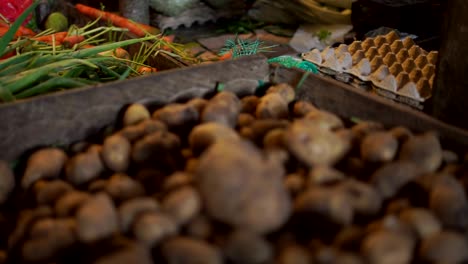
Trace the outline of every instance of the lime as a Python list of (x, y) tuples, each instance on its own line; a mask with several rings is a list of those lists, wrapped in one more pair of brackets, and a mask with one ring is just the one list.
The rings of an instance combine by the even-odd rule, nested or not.
[(45, 24), (46, 29), (52, 29), (58, 32), (62, 31), (66, 31), (68, 28), (68, 19), (62, 13), (58, 12), (54, 12), (49, 15), (45, 23)]

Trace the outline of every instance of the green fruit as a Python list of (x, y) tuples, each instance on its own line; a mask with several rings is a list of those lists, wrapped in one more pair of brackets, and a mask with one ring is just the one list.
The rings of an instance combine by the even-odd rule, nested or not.
[(62, 13), (58, 12), (54, 12), (49, 15), (45, 23), (46, 30), (47, 29), (52, 29), (58, 32), (61, 31), (66, 31), (68, 28), (68, 20)]

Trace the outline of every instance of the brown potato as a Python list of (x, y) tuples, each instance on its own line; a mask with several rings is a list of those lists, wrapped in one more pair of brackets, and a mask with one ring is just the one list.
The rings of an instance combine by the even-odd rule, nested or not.
[(160, 109), (155, 111), (152, 115), (153, 119), (159, 120), (166, 124), (170, 128), (179, 127), (192, 124), (199, 120), (199, 114), (198, 110), (194, 105), (184, 104), (170, 104)]
[(133, 142), (142, 137), (157, 131), (167, 131), (167, 125), (162, 122), (158, 120), (151, 119), (147, 119), (137, 124), (125, 127), (117, 133), (119, 134), (126, 138), (131, 142)]
[(254, 122), (255, 121), (255, 117), (253, 115), (246, 113), (240, 113), (238, 117), (237, 126), (238, 127), (244, 127), (248, 126)]
[(138, 197), (144, 196), (145, 194), (144, 186), (139, 182), (131, 178), (125, 174), (120, 173), (116, 173), (110, 177), (105, 188), (105, 192), (109, 194), (115, 201), (119, 202)]
[(0, 160), (0, 205), (6, 202), (8, 199), (15, 186), (15, 181), (14, 174), (8, 163), (4, 161)]
[(49, 182), (43, 181), (39, 181), (35, 183), (34, 187), (34, 191), (36, 196), (36, 200), (37, 204), (41, 205), (46, 204), (52, 204), (58, 199), (65, 194), (74, 189), (71, 185), (64, 181), (60, 180), (54, 180)]
[(352, 179), (348, 179), (340, 183), (337, 187), (338, 190), (342, 192), (349, 197), (351, 203), (353, 207), (355, 212), (365, 215), (373, 215), (377, 214), (380, 210), (383, 202), (381, 197), (377, 191), (369, 184)]
[(423, 208), (409, 208), (402, 210), (399, 214), (399, 218), (405, 223), (411, 226), (411, 227), (420, 239), (424, 239), (435, 234), (439, 233), (442, 229), (441, 224), (437, 218), (430, 210)]
[(178, 231), (177, 225), (169, 215), (159, 212), (145, 212), (135, 219), (132, 227), (133, 233), (137, 240), (145, 245), (150, 248), (160, 243), (164, 239), (176, 235)]
[(311, 167), (319, 165), (332, 165), (341, 160), (348, 151), (350, 147), (350, 142), (327, 129), (325, 129), (310, 124), (310, 122), (303, 120), (297, 120), (290, 125), (287, 130), (285, 136), (285, 142), (289, 150), (298, 160)]
[(113, 203), (109, 196), (103, 193), (99, 193), (88, 199), (86, 201), (79, 209), (76, 216), (77, 222), (77, 234), (80, 241), (87, 243), (93, 242), (111, 236), (119, 229), (118, 224), (118, 216)]
[(342, 120), (337, 116), (334, 114), (327, 111), (321, 110), (317, 111), (312, 111), (307, 114), (304, 118), (306, 120), (312, 121), (314, 125), (323, 128), (333, 130), (344, 128), (344, 124)]
[(468, 201), (465, 189), (461, 183), (451, 176), (446, 176), (437, 180), (437, 181), (432, 188), (429, 195), (429, 207), (441, 221), (445, 227), (455, 228), (463, 230), (468, 228)]
[(131, 263), (146, 264), (153, 264), (153, 262), (150, 250), (142, 245), (137, 243), (132, 243), (129, 245), (112, 252), (111, 253), (97, 259), (93, 264), (127, 264)]
[(394, 159), (397, 153), (398, 149), (398, 142), (396, 138), (391, 134), (387, 132), (375, 132), (369, 134), (365, 136), (361, 144), (360, 149), (361, 156), (363, 160), (370, 162), (388, 162)]
[(118, 134), (116, 134), (105, 138), (102, 151), (102, 159), (105, 165), (110, 169), (115, 172), (125, 172), (128, 168), (130, 164), (131, 145), (128, 139)]
[(348, 196), (340, 192), (331, 189), (321, 188), (310, 188), (298, 195), (294, 202), (294, 210), (296, 213), (317, 215), (325, 219), (330, 222), (341, 225), (348, 225), (353, 221), (354, 212), (352, 204)]
[(27, 162), (27, 166), (24, 174), (22, 179), (21, 186), (25, 189), (32, 185), (36, 181), (40, 179), (50, 179), (59, 177), (60, 174), (68, 158), (66, 154), (63, 150), (56, 148), (44, 148), (33, 153), (29, 158)]
[(269, 149), (284, 149), (286, 148), (284, 140), (284, 136), (286, 132), (286, 130), (282, 128), (277, 128), (271, 130), (267, 132), (263, 138), (263, 147), (268, 150)]
[(385, 130), (383, 124), (377, 122), (371, 121), (360, 121), (351, 128), (351, 130), (354, 135), (354, 137), (360, 141), (368, 134), (374, 132), (381, 131)]
[(461, 234), (451, 231), (446, 230), (429, 236), (423, 240), (421, 245), (419, 249), (419, 254), (422, 260), (431, 263), (465, 263), (468, 259), (468, 250), (467, 252), (468, 244), (467, 239)]
[(34, 262), (52, 260), (60, 250), (66, 249), (72, 246), (76, 242), (75, 227), (75, 222), (71, 219), (59, 219), (55, 220), (50, 219), (46, 220), (42, 220), (35, 225), (39, 224), (43, 221), (47, 221), (50, 223), (44, 223), (47, 225), (46, 230), (43, 230), (44, 234), (27, 241), (23, 244), (22, 251), (22, 256), (24, 260)]
[(413, 252), (415, 245), (415, 241), (403, 234), (386, 230), (380, 230), (370, 233), (364, 240), (362, 244), (361, 251), (367, 261), (366, 263), (383, 264), (406, 263), (411, 263), (413, 256)]
[(52, 209), (48, 206), (41, 206), (34, 209), (30, 209), (22, 210), (18, 213), (18, 217), (15, 222), (16, 224), (14, 228), (8, 238), (8, 248), (14, 248), (19, 245), (20, 241), (26, 238), (26, 237), (31, 225), (36, 221), (40, 219), (45, 218), (52, 217), (53, 213)]
[(131, 104), (126, 110), (123, 117), (123, 125), (125, 126), (134, 125), (142, 121), (150, 118), (150, 113), (146, 107), (144, 105), (140, 104)]
[(201, 98), (195, 98), (190, 100), (185, 104), (192, 106), (194, 106), (197, 110), (199, 114), (200, 117), (201, 115), (201, 114), (208, 103), (208, 100)]
[[(288, 219), (291, 209), (289, 195), (283, 186), (283, 176), (284, 172), (281, 164), (273, 161), (266, 161), (261, 152), (253, 145), (245, 141), (233, 140), (224, 140), (215, 143), (202, 154), (195, 178), (207, 212), (213, 218), (239, 228), (245, 227), (260, 233), (266, 233), (277, 229)], [(260, 207), (263, 214), (257, 214)]]
[(260, 100), (257, 96), (253, 95), (251, 95), (249, 96), (243, 97), (241, 100), (241, 113), (251, 114), (255, 114), (256, 109), (258, 104)]
[(414, 135), (413, 134), (408, 128), (402, 126), (398, 126), (390, 129), (389, 133), (390, 133), (398, 140), (401, 145), (403, 143)]
[(318, 111), (318, 110), (312, 103), (305, 101), (297, 101), (294, 105), (293, 110), (294, 116), (300, 118), (305, 116), (309, 113), (314, 111)]
[(165, 179), (163, 185), (162, 189), (166, 192), (174, 190), (192, 184), (194, 180), (192, 174), (185, 172), (187, 171), (183, 172), (179, 171), (172, 174)]
[(184, 225), (197, 215), (201, 209), (201, 200), (200, 196), (198, 192), (195, 188), (188, 186), (178, 189), (173, 191), (166, 196), (162, 201), (162, 209), (170, 215), (177, 225)]
[(226, 139), (231, 139), (235, 140), (240, 138), (236, 131), (231, 128), (221, 124), (212, 122), (201, 124), (193, 128), (189, 136), (189, 144), (193, 152), (197, 155), (201, 153), (207, 148), (214, 143), (219, 140)]
[(240, 101), (234, 93), (224, 91), (219, 93), (209, 101), (204, 110), (201, 117), (202, 123), (211, 122), (219, 123), (233, 128), (236, 126), (238, 116), (240, 112), (241, 105)]
[(224, 253), (227, 257), (232, 263), (241, 264), (248, 264), (267, 263), (271, 262), (274, 254), (273, 249), (269, 242), (261, 236), (255, 233), (251, 232), (247, 230), (236, 230), (228, 236), (226, 244), (224, 247)]
[(276, 93), (271, 93), (266, 95), (261, 98), (256, 110), (255, 114), (258, 119), (278, 119), (287, 118), (289, 114), (288, 104), (280, 94)]
[(249, 126), (251, 129), (253, 134), (251, 139), (255, 142), (259, 144), (262, 144), (264, 140), (265, 135), (270, 131), (274, 129), (282, 128), (285, 129), (289, 124), (290, 123), (286, 120), (280, 120), (268, 118), (269, 119), (262, 119), (256, 120)]
[(272, 86), (268, 88), (266, 93), (268, 94), (271, 93), (276, 93), (280, 95), (287, 103), (290, 103), (294, 101), (295, 99), (295, 92), (294, 88), (290, 85), (286, 83), (281, 83)]
[(371, 177), (371, 182), (376, 188), (382, 197), (385, 199), (389, 198), (395, 195), (401, 188), (420, 175), (422, 173), (419, 169), (414, 163), (406, 161), (394, 161), (396, 162), (389, 163), (381, 167), (375, 171)]
[(80, 185), (99, 177), (104, 170), (104, 165), (101, 158), (100, 153), (93, 151), (86, 151), (88, 152), (78, 154), (71, 158), (66, 164), (65, 170), (66, 174), (66, 179), (74, 185)]
[(123, 233), (128, 233), (129, 229), (134, 222), (135, 219), (141, 214), (147, 212), (156, 212), (159, 208), (159, 203), (155, 199), (148, 197), (137, 197), (139, 198), (130, 199), (122, 203), (118, 209), (119, 216), (121, 229)]
[(162, 163), (165, 159), (169, 159), (171, 154), (179, 150), (181, 144), (180, 140), (178, 136), (172, 133), (164, 131), (157, 131), (146, 136), (136, 142), (133, 147), (132, 152), (132, 160), (138, 163), (143, 163), (152, 161), (157, 160)]
[(195, 264), (199, 263), (210, 264), (222, 264), (223, 260), (221, 254), (217, 248), (211, 245), (204, 241), (189, 238), (185, 237), (175, 237), (171, 238), (162, 244), (161, 252), (164, 258), (164, 263), (176, 263)]
[(65, 194), (58, 199), (55, 204), (55, 214), (59, 217), (61, 217), (74, 216), (76, 212), (80, 207), (83, 204), (89, 199), (93, 196), (85, 192), (79, 191), (70, 191)]
[(96, 179), (89, 183), (88, 188), (87, 187), (88, 192), (93, 193), (97, 193), (105, 190), (105, 189), (107, 185), (107, 179)]
[(310, 171), (307, 177), (307, 185), (310, 186), (323, 185), (327, 185), (337, 183), (345, 179), (345, 174), (338, 170), (332, 167), (328, 166), (324, 166), (318, 165), (320, 166), (314, 166)]
[(438, 138), (436, 134), (430, 132), (414, 136), (409, 139), (402, 145), (399, 158), (402, 160), (406, 160), (411, 161), (418, 165), (423, 171), (428, 173), (436, 171), (442, 163), (442, 149)]
[(308, 264), (313, 263), (312, 259), (313, 259), (309, 252), (310, 252), (308, 249), (299, 245), (289, 245), (281, 250), (277, 259), (278, 264)]

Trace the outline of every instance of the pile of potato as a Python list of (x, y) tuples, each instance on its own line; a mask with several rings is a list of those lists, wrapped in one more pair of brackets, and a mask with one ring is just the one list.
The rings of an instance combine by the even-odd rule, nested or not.
[(228, 91), (221, 92), (208, 99), (197, 98), (183, 103), (173, 103), (154, 110), (139, 104), (128, 106), (121, 119), (122, 127), (104, 137), (102, 142), (90, 141), (80, 142), (65, 150), (51, 147), (39, 149), (30, 155), (23, 169), (14, 174), (5, 162), (0, 163), (0, 263), (106, 263), (235, 264), (275, 264), (340, 263), (345, 264), (468, 263), (468, 160), (459, 153), (444, 149), (435, 133), (415, 133), (403, 127), (385, 127), (377, 122), (344, 120), (307, 102), (295, 100), (294, 89), (285, 83), (270, 87), (264, 94), (239, 97)]

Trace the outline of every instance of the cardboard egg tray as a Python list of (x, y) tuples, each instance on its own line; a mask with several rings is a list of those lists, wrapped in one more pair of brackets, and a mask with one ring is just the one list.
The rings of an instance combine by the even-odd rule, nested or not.
[(404, 103), (422, 110), (424, 106), (424, 102), (431, 97), (438, 52), (434, 51), (428, 52), (416, 45), (412, 39), (408, 37), (401, 40), (393, 30), (386, 35), (368, 38), (363, 41), (355, 41), (349, 45), (342, 44), (335, 48), (328, 47), (321, 51), (315, 49), (301, 55), (304, 59), (317, 65), (322, 73), (332, 76), (336, 79), (358, 87), (372, 89), (379, 94), (390, 99)]

